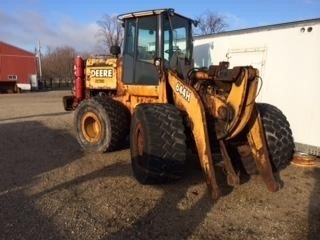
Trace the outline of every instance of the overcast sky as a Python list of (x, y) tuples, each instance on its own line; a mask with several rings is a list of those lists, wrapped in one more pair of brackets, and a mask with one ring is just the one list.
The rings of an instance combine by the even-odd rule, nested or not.
[(274, 24), (316, 18), (320, 18), (320, 0), (218, 0), (198, 0), (194, 1), (186, 0), (163, 0), (159, 1), (153, 0), (120, 0), (116, 1), (108, 0), (101, 0), (79, 1), (71, 0), (67, 1), (59, 0), (0, 0), (0, 40), (22, 48), (29, 51), (34, 51), (35, 45), (40, 40), (43, 50), (48, 46), (52, 47), (61, 46), (70, 46), (81, 52), (83, 51), (92, 52), (96, 45), (97, 41), (96, 35), (98, 27), (96, 22), (102, 19), (104, 14), (114, 15), (134, 11), (147, 10), (159, 8), (173, 8), (181, 14), (189, 17), (194, 18), (209, 10), (225, 17), (228, 27), (226, 30), (230, 30)]

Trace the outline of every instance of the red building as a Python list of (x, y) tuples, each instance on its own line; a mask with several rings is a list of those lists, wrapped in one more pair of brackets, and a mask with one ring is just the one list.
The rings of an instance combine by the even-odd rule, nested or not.
[(31, 90), (32, 82), (36, 81), (36, 76), (37, 70), (36, 59), (35, 54), (32, 53), (4, 42), (0, 41), (0, 90), (5, 91), (11, 91), (16, 92), (19, 90)]

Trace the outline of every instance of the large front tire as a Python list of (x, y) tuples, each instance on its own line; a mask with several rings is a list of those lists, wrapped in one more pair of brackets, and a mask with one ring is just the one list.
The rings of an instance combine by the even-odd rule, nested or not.
[(184, 125), (181, 114), (173, 105), (165, 104), (141, 104), (136, 107), (132, 117), (130, 133), (130, 144), (132, 168), (135, 177), (140, 183), (145, 184), (161, 183), (180, 178), (184, 171), (186, 156), (186, 141)]
[(272, 105), (265, 103), (258, 103), (257, 105), (261, 118), (265, 133), (269, 155), (271, 161), (273, 166), (273, 170), (276, 171), (283, 169), (291, 162), (293, 156), (294, 150), (294, 142), (290, 125), (285, 116), (278, 108)]
[(127, 109), (118, 102), (110, 98), (102, 96), (96, 96), (82, 101), (76, 109), (74, 113), (74, 122), (76, 137), (79, 143), (86, 152), (101, 152), (112, 151), (120, 147), (122, 142), (129, 131), (129, 118), (127, 113)]

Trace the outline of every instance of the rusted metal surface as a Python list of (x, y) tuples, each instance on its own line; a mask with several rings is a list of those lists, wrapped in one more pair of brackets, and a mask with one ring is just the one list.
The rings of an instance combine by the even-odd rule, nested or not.
[(291, 162), (293, 165), (301, 167), (315, 167), (316, 165), (316, 157), (314, 156), (302, 153), (295, 153)]
[(230, 158), (224, 142), (221, 139), (219, 142), (220, 149), (223, 159), (224, 163), (224, 167), (226, 171), (227, 175), (227, 181), (230, 186), (235, 186), (240, 184), (240, 180), (239, 173), (236, 173), (234, 169), (233, 165)]
[(269, 191), (275, 192), (280, 189), (280, 184), (275, 180), (272, 169), (271, 163), (269, 157), (268, 151), (262, 124), (261, 119), (258, 112), (255, 107), (251, 120), (249, 124), (249, 131), (247, 136), (249, 144), (259, 172)]
[(251, 148), (250, 148), (249, 144), (243, 144), (237, 146), (237, 150), (240, 156), (241, 161), (244, 168), (249, 175), (254, 175), (258, 174), (256, 164), (252, 154)]

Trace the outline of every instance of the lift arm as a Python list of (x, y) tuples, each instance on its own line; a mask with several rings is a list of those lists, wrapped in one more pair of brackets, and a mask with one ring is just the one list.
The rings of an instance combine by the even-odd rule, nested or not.
[(198, 154), (203, 172), (205, 176), (206, 183), (213, 199), (218, 199), (220, 195), (219, 187), (218, 187), (216, 179), (215, 174), (209, 139), (206, 121), (205, 111), (201, 99), (197, 93), (194, 89), (187, 86), (184, 82), (180, 80), (178, 76), (170, 71), (169, 71), (168, 75), (169, 83), (173, 91), (174, 100), (177, 107), (187, 113), (189, 120), (191, 124), (191, 127), (198, 152)]

